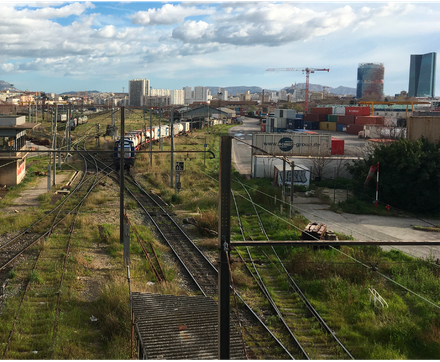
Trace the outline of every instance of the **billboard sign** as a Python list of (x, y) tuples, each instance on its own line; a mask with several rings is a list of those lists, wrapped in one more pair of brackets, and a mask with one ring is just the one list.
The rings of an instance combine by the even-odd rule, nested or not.
[(330, 156), (331, 152), (331, 134), (318, 134), (296, 133), (287, 134), (285, 133), (254, 133), (252, 137), (253, 142), (252, 155), (262, 155), (267, 154), (287, 156)]

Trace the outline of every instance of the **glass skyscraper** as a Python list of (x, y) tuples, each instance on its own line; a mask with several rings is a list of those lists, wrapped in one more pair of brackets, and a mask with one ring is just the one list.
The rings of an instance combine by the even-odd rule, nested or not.
[(411, 55), (410, 65), (409, 84), (408, 97), (435, 97), (435, 82), (436, 60), (436, 52), (429, 53), (420, 55)]
[(383, 63), (361, 63), (358, 67), (357, 84), (357, 88), (356, 97), (360, 99), (364, 97), (372, 97), (378, 100), (382, 100), (384, 96), (384, 67)]

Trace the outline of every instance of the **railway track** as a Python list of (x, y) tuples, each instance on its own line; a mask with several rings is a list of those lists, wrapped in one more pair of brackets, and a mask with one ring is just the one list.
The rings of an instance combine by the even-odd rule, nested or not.
[[(70, 210), (61, 215), (61, 207), (52, 220), (48, 230), (40, 236), (38, 240), (51, 234), (61, 222), (70, 221), (64, 227), (68, 228), (67, 235), (60, 234), (53, 237), (50, 242), (53, 245), (40, 248), (38, 255), (34, 262), (27, 263), (29, 275), (20, 303), (16, 308), (10, 306), (6, 313), (14, 316), (8, 335), (0, 337), (1, 344), (5, 346), (2, 353), (2, 358), (15, 359), (54, 359), (60, 313), (60, 304), (63, 291), (63, 283), (66, 274), (72, 239), (74, 234), (76, 218), (84, 201), (99, 181), (97, 166), (93, 177), (83, 178), (69, 196), (76, 194), (79, 198), (72, 206)], [(87, 174), (87, 162), (85, 162), (84, 176)], [(14, 242), (10, 241), (7, 246), (14, 246)], [(69, 215), (73, 215), (70, 220), (65, 220)], [(36, 243), (34, 242), (28, 248)]]
[[(286, 345), (291, 347), (291, 352), (297, 359), (353, 359), (353, 357), (328, 326), (304, 295), (287, 271), (274, 247), (245, 247), (246, 261), (243, 255), (243, 246), (236, 250), (242, 260), (246, 262), (247, 268), (259, 287), (262, 295), (269, 303), (279, 322), (273, 325), (274, 331)], [(270, 241), (258, 212), (249, 193), (242, 183), (237, 180), (245, 191), (248, 199), (252, 204), (254, 213), (241, 216), (235, 198), (233, 196), (239, 224), (243, 240), (252, 238), (255, 234), (259, 237), (263, 234), (266, 240)], [(259, 232), (252, 230), (247, 230), (243, 227), (242, 218), (253, 219), (253, 223), (257, 222), (260, 228)]]

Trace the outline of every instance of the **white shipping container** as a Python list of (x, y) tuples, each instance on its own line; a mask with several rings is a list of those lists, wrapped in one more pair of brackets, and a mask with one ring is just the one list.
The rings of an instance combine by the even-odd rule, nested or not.
[(287, 127), (287, 119), (285, 118), (279, 118), (275, 117), (274, 126), (274, 128), (279, 129), (286, 129)]
[(286, 118), (292, 119), (296, 118), (296, 110), (291, 109), (287, 109), (289, 110), (286, 110), (286, 114), (283, 116)]
[[(294, 185), (299, 185), (309, 187), (310, 179), (310, 170), (304, 166), (295, 164), (294, 169)], [(283, 182), (283, 168), (282, 164), (280, 165), (274, 165), (274, 181), (277, 186), (282, 186)], [(286, 165), (286, 180), (285, 185), (290, 187), (291, 183), (291, 169), (290, 165)]]
[[(277, 185), (281, 185), (282, 183), (280, 176), (277, 175), (276, 170), (280, 170), (281, 175), (282, 174), (283, 166), (283, 162), (280, 158), (260, 156), (253, 158), (253, 169), (252, 178), (269, 178), (273, 180), (275, 179)], [(290, 158), (290, 160), (295, 162), (295, 168), (294, 166), (295, 174), (294, 185), (300, 185), (309, 186), (310, 178), (310, 169), (302, 164)], [(290, 178), (291, 168), (290, 164), (286, 163), (286, 185), (290, 185)]]
[(333, 109), (333, 114), (340, 115), (345, 115), (345, 107), (339, 106), (335, 106)]
[(329, 156), (331, 153), (331, 134), (320, 134), (290, 133), (253, 133), (252, 138), (253, 146), (258, 148), (252, 148), (252, 155), (260, 155), (267, 154), (289, 156), (301, 155), (306, 156)]

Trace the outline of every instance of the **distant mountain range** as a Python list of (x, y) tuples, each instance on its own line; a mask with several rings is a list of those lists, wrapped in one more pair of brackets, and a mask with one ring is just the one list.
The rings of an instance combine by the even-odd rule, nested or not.
[[(262, 93), (263, 89), (261, 87), (253, 86), (234, 86), (230, 87), (223, 87), (227, 91), (229, 95), (233, 95), (239, 93), (245, 93), (245, 91), (250, 91), (250, 93)], [(328, 87), (327, 86), (326, 91), (336, 95), (356, 95), (356, 88), (340, 86), (336, 88)], [(300, 83), (281, 89), (286, 91), (291, 94), (296, 89), (305, 89), (305, 83)], [(317, 84), (309, 84), (309, 91), (322, 92), (324, 86)], [(210, 89), (212, 95), (217, 94), (219, 87), (217, 86), (207, 86), (208, 89)], [(270, 92), (276, 90), (265, 89), (265, 92)]]
[[(229, 95), (234, 95), (238, 93), (245, 93), (245, 91), (249, 91), (251, 93), (262, 93), (263, 89), (257, 86), (232, 86), (230, 87), (223, 87), (227, 91)], [(336, 88), (328, 87), (326, 90), (331, 93), (337, 95), (356, 95), (356, 88), (340, 86)], [(16, 89), (10, 82), (0, 81), (0, 90), (9, 90), (12, 92), (20, 92), (20, 90)], [(289, 93), (293, 93), (294, 89), (305, 89), (305, 83), (297, 83), (299, 84), (292, 85), (288, 87), (282, 88)], [(309, 84), (309, 90), (312, 91), (320, 92), (323, 90), (323, 86), (318, 84)], [(212, 95), (216, 95), (220, 86), (207, 86), (208, 89), (210, 89)], [(64, 96), (62, 95), (76, 94), (78, 91), (70, 91), (68, 92), (64, 92), (58, 95)], [(99, 91), (95, 90), (90, 90), (87, 94), (100, 93)], [(274, 90), (265, 89), (265, 92), (270, 92)]]
[[(69, 92), (64, 92), (59, 94), (60, 96), (69, 95), (75, 95), (79, 92), (77, 91), (67, 91)], [(100, 91), (94, 90), (90, 90), (92, 91), (87, 91), (88, 94), (97, 93), (101, 93)]]
[(20, 90), (16, 89), (11, 83), (3, 81), (0, 81), (0, 90), (8, 90), (12, 92), (20, 92)]

